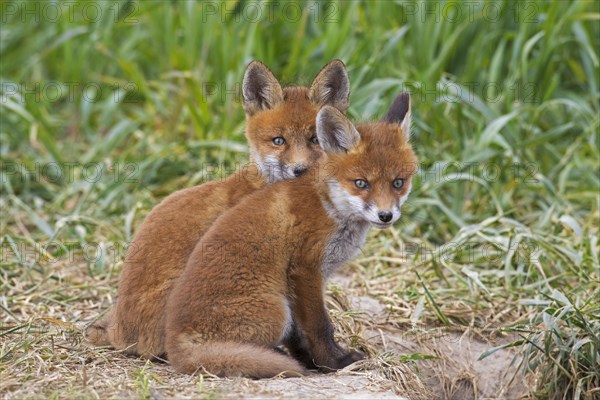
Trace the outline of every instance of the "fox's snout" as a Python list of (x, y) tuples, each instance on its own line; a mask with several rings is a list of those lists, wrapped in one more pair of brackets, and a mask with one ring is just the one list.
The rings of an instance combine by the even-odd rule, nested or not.
[(281, 176), (280, 179), (292, 179), (300, 177), (306, 173), (309, 168), (309, 164), (304, 162), (294, 163), (289, 163), (281, 162), (279, 168), (281, 172)]
[(311, 148), (310, 144), (308, 145), (301, 140), (296, 142), (292, 142), (286, 152), (281, 158), (281, 162), (282, 166), (290, 178), (299, 177), (303, 175), (308, 170), (310, 165), (314, 164), (319, 157), (321, 152), (316, 146)]
[(381, 228), (385, 228), (392, 225), (394, 223), (400, 218), (401, 213), (399, 204), (394, 204), (389, 207), (378, 207), (376, 204), (372, 203), (366, 205), (364, 209), (363, 215), (364, 219), (368, 221), (375, 226)]
[(309, 164), (304, 162), (298, 163), (286, 163), (274, 157), (266, 157), (264, 158), (256, 158), (256, 160), (262, 175), (266, 177), (268, 181), (273, 182), (297, 178), (304, 175), (309, 169)]
[(308, 169), (308, 166), (305, 164), (296, 164), (292, 166), (291, 166), (293, 174), (295, 177), (299, 177), (303, 175)]
[(393, 213), (390, 211), (379, 211), (377, 215), (378, 215), (380, 221), (384, 223), (388, 223), (392, 220), (393, 216)]

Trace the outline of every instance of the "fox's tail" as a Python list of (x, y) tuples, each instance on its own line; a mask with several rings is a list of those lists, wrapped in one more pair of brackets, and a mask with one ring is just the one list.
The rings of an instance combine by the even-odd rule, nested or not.
[(222, 377), (242, 376), (256, 379), (273, 377), (279, 375), (286, 377), (302, 376), (309, 374), (297, 361), (286, 355), (269, 348), (247, 343), (223, 342), (213, 342), (198, 344), (184, 339), (176, 349), (171, 348), (168, 354), (169, 361), (178, 372), (186, 373), (207, 372)]
[(109, 338), (108, 331), (108, 327), (113, 315), (114, 308), (104, 315), (104, 316), (87, 327), (85, 331), (85, 336), (88, 341), (94, 345), (99, 346), (107, 346), (111, 345)]

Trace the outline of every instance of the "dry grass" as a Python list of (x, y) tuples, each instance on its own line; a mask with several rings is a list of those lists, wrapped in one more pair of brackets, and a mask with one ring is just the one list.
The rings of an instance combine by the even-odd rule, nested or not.
[(173, 398), (227, 398), (250, 397), (284, 398), (290, 394), (313, 398), (361, 393), (372, 398), (402, 396), (417, 400), (441, 396), (438, 390), (455, 391), (452, 386), (461, 382), (457, 376), (430, 376), (425, 384), (421, 369), (430, 369), (438, 373), (446, 368), (446, 363), (461, 363), (449, 359), (447, 353), (430, 346), (447, 334), (437, 329), (410, 330), (406, 321), (402, 322), (390, 317), (396, 314), (391, 307), (385, 306), (368, 293), (373, 289), (384, 299), (380, 279), (371, 281), (356, 273), (336, 277), (336, 283), (330, 286), (329, 308), (341, 342), (366, 352), (370, 358), (335, 374), (284, 380), (253, 381), (244, 379), (220, 379), (208, 376), (190, 376), (174, 374), (166, 363), (153, 363), (123, 355), (110, 349), (95, 348), (86, 342), (82, 334), (84, 327), (109, 305), (115, 293), (118, 270), (100, 279), (90, 277), (82, 259), (67, 263), (56, 263), (53, 269), (45, 274), (27, 270), (20, 277), (4, 269), (2, 279), (5, 288), (1, 332), (0, 392), (4, 398)]
[[(9, 301), (3, 307), (12, 311), (3, 315), (0, 335), (2, 339), (0, 393), (6, 398), (51, 397), (71, 398), (88, 397), (98, 398), (121, 397), (163, 398), (168, 397), (236, 397), (240, 395), (262, 395), (262, 384), (242, 379), (233, 380), (198, 376), (192, 377), (174, 374), (166, 364), (152, 363), (123, 355), (109, 349), (95, 348), (86, 343), (82, 335), (83, 327), (102, 310), (106, 309), (108, 302), (98, 299), (110, 299), (118, 281), (113, 277), (100, 282), (90, 278), (81, 262), (66, 265), (57, 265), (56, 273), (45, 276), (35, 285), (27, 284), (18, 277), (4, 275), (4, 283), (11, 283), (2, 301)], [(414, 377), (414, 373), (402, 365), (386, 365), (376, 360), (339, 374), (339, 376), (365, 377), (365, 387), (376, 392), (392, 390), (401, 392)], [(301, 391), (303, 385), (318, 387), (308, 377), (294, 383)], [(398, 377), (409, 376), (406, 382), (390, 380), (386, 374)], [(356, 335), (356, 325), (349, 331), (342, 330), (341, 335)], [(271, 394), (281, 395), (281, 389), (274, 388)], [(78, 321), (70, 324), (62, 321)], [(375, 351), (371, 345), (369, 352)]]

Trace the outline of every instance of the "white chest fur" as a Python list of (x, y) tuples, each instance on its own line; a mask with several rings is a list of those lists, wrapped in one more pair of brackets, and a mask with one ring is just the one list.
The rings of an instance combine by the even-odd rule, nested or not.
[(368, 222), (359, 222), (353, 221), (345, 224), (339, 225), (338, 229), (332, 234), (327, 243), (323, 260), (322, 269), (325, 278), (330, 277), (336, 270), (358, 254), (365, 241), (369, 226)]

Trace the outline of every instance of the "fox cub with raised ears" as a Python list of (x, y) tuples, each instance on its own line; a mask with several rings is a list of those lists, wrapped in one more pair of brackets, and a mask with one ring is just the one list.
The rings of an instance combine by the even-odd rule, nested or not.
[(104, 317), (89, 327), (86, 333), (89, 340), (96, 345), (110, 345), (129, 354), (136, 354), (147, 358), (164, 357), (164, 338), (165, 306), (175, 278), (183, 271), (187, 260), (196, 243), (219, 216), (252, 193), (262, 188), (268, 183), (300, 177), (322, 156), (323, 152), (317, 141), (315, 123), (317, 113), (323, 105), (331, 105), (344, 112), (348, 106), (349, 82), (344, 63), (335, 59), (321, 70), (309, 87), (291, 87), (283, 88), (267, 67), (256, 60), (249, 64), (244, 75), (242, 88), (243, 104), (246, 115), (246, 135), (249, 145), (251, 163), (248, 167), (222, 181), (214, 181), (179, 191), (169, 196), (151, 211), (137, 233), (125, 259), (124, 269), (120, 278), (117, 303)]
[[(310, 173), (292, 182), (279, 182), (247, 197), (220, 217), (196, 245), (184, 270), (171, 292), (167, 307), (166, 348), (169, 361), (177, 371), (186, 373), (207, 372), (221, 376), (271, 377), (280, 374), (288, 376), (306, 373), (307, 369), (338, 370), (364, 357), (360, 352), (348, 352), (334, 341), (334, 331), (324, 305), (324, 284), (329, 276), (358, 252), (364, 242), (369, 227), (387, 228), (400, 218), (402, 204), (407, 200), (416, 166), (416, 157), (408, 141), (410, 121), (410, 100), (407, 93), (397, 97), (383, 121), (353, 126), (336, 107), (324, 106), (316, 117), (318, 140), (326, 155), (319, 163), (316, 176)], [(288, 349), (290, 356), (278, 349), (281, 344)]]

